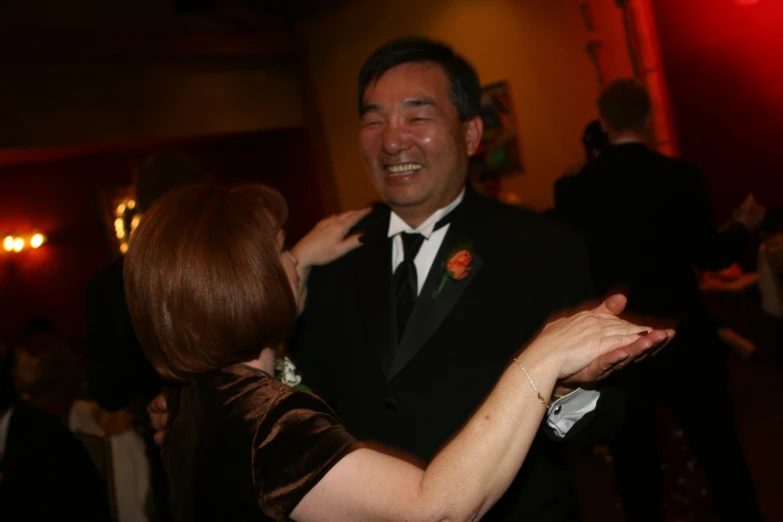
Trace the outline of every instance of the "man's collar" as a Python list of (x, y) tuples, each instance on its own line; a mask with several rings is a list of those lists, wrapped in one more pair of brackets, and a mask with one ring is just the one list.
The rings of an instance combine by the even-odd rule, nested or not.
[(644, 141), (640, 139), (634, 138), (623, 138), (612, 142), (611, 144), (615, 146), (617, 145), (632, 144), (644, 144)]
[(459, 195), (447, 206), (436, 211), (417, 228), (414, 230), (405, 221), (392, 211), (390, 217), (388, 232), (388, 237), (392, 237), (402, 232), (409, 232), (413, 231), (420, 233), (427, 239), (432, 235), (435, 225), (445, 216), (453, 210), (463, 201), (465, 194), (464, 186)]

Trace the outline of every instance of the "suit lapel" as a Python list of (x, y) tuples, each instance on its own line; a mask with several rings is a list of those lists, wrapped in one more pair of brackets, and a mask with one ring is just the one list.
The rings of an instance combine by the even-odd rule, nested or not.
[(358, 257), (355, 273), (361, 316), (367, 334), (368, 348), (374, 352), (379, 360), (381, 369), (387, 378), (392, 362), (396, 341), (395, 337), (392, 288), (391, 259), (392, 254), (391, 241), (387, 236), (389, 216), (388, 209), (379, 210), (377, 218), (365, 231), (364, 236), (365, 245), (360, 250), (362, 255)]
[[(421, 292), (418, 298), (404, 335), (397, 350), (390, 370), (387, 374), (387, 382), (391, 380), (408, 364), (425, 345), (437, 330), (475, 278), (483, 265), (483, 260), (475, 248), (478, 230), (470, 210), (473, 204), (473, 199), (476, 195), (467, 189), (463, 202), (454, 210), (450, 227), (433, 263)], [(471, 269), (471, 273), (466, 279), (459, 281), (450, 280), (435, 298), (434, 293), (438, 288), (445, 273), (444, 265), (450, 255), (460, 248), (472, 242), (473, 246)]]

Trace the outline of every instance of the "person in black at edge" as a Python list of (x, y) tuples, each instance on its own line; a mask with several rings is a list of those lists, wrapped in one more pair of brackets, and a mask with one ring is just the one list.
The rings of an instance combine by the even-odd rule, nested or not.
[[(649, 130), (651, 103), (646, 88), (634, 80), (618, 80), (606, 88), (598, 102), (601, 121), (611, 145), (576, 175), (561, 178), (555, 185), (556, 214), (586, 235), (591, 276), (599, 294), (624, 289), (629, 299), (627, 311), (644, 316), (645, 324), (677, 328), (678, 335), (663, 354), (627, 369), (614, 378), (631, 391), (626, 422), (611, 446), (620, 496), (628, 521), (664, 521), (659, 480), (660, 460), (657, 442), (654, 409), (659, 404), (669, 404), (702, 465), (725, 521), (755, 522), (763, 519), (756, 505), (756, 494), (735, 427), (728, 386), (727, 353), (708, 317), (692, 266), (713, 270), (726, 267), (744, 252), (749, 233), (763, 222), (765, 210), (750, 197), (735, 211), (733, 222), (720, 232), (715, 227), (710, 203), (700, 170), (694, 165), (657, 153), (644, 143)], [(667, 245), (647, 255), (636, 255), (649, 244)]]

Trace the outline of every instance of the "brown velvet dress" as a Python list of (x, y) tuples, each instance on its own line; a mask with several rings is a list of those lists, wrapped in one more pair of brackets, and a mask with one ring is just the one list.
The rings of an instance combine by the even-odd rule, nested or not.
[(261, 371), (241, 363), (200, 376), (180, 390), (178, 410), (167, 432), (162, 454), (171, 485), (171, 508), (175, 521), (285, 521), (304, 495), (344, 456), (361, 445), (345, 430), (329, 407), (315, 395), (293, 390)]

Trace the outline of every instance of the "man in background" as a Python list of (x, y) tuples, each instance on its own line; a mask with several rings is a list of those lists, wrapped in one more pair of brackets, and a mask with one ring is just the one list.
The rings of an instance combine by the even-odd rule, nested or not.
[[(169, 520), (167, 504), (168, 488), (158, 449), (154, 444), (144, 406), (160, 392), (161, 382), (142, 352), (132, 326), (127, 309), (123, 284), (123, 256), (97, 274), (88, 284), (85, 291), (89, 346), (92, 369), (88, 384), (88, 391), (102, 409), (102, 425), (109, 436), (118, 430), (129, 429), (132, 422), (142, 425), (150, 464), (154, 514), (152, 520)], [(143, 214), (159, 197), (176, 188), (209, 180), (209, 175), (191, 159), (183, 154), (166, 152), (153, 155), (140, 165), (134, 174), (134, 194), (137, 213)]]
[[(645, 87), (634, 80), (618, 80), (607, 87), (598, 100), (601, 122), (611, 143), (577, 175), (562, 178), (555, 185), (556, 212), (586, 236), (592, 280), (599, 294), (624, 289), (629, 299), (627, 312), (645, 317), (642, 323), (677, 328), (677, 336), (671, 346), (658, 357), (642, 362), (617, 377), (631, 392), (627, 420), (611, 446), (619, 490), (627, 521), (664, 521), (659, 479), (660, 462), (654, 408), (662, 403), (671, 406), (706, 474), (724, 520), (750, 522), (763, 520), (756, 506), (755, 492), (735, 427), (728, 386), (727, 353), (711, 323), (692, 266), (713, 271), (728, 266), (744, 252), (749, 233), (759, 227), (766, 211), (750, 197), (735, 211), (732, 223), (719, 232), (715, 227), (711, 205), (698, 167), (657, 153), (646, 145), (651, 123), (651, 100)], [(642, 255), (651, 243), (667, 246)]]

